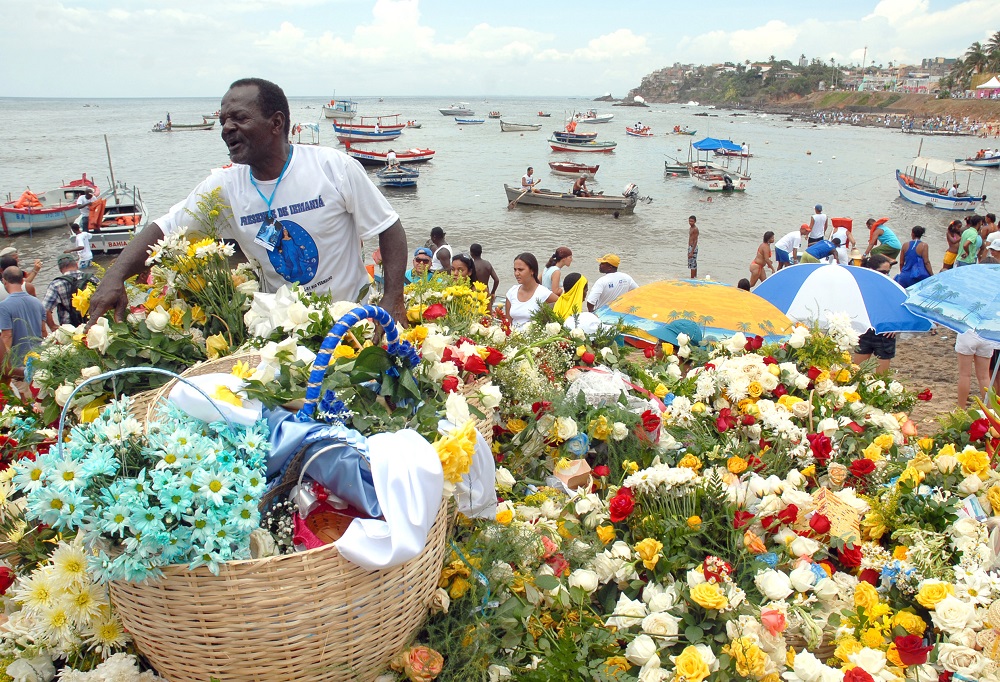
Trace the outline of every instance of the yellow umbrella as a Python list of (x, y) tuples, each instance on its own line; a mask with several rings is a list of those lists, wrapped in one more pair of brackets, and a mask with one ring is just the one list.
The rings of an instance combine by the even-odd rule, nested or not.
[(664, 336), (663, 327), (675, 320), (688, 320), (698, 325), (704, 337), (725, 338), (739, 331), (749, 336), (759, 335), (770, 341), (774, 341), (790, 333), (793, 324), (779, 309), (763, 298), (741, 289), (710, 281), (682, 279), (661, 281), (642, 286), (621, 296), (594, 312), (604, 321), (613, 323), (620, 319), (639, 330), (636, 337), (653, 343)]

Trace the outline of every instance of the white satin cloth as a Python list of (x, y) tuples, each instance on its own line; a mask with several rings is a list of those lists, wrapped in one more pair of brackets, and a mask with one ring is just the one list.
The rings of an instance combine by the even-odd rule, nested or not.
[(416, 431), (408, 429), (393, 433), (376, 434), (368, 438), (372, 478), (384, 519), (354, 519), (342, 537), (334, 543), (344, 558), (367, 570), (382, 570), (402, 564), (418, 556), (427, 544), (427, 537), (442, 503), (444, 478), (440, 460), (433, 446)]
[[(456, 484), (454, 494), (458, 511), (470, 518), (495, 519), (497, 510), (496, 481), (496, 466), (492, 451), (485, 438), (476, 430), (477, 439), (469, 472)], [(442, 419), (439, 423), (439, 433), (445, 434), (453, 428), (452, 423)]]
[(244, 400), (242, 407), (220, 400), (210, 398), (221, 385), (236, 393), (245, 387), (245, 381), (231, 374), (219, 373), (210, 373), (186, 378), (184, 379), (202, 390), (209, 398), (188, 384), (178, 381), (167, 396), (169, 402), (195, 419), (211, 423), (221, 419), (220, 410), (232, 423), (247, 426), (255, 424), (262, 417), (262, 404), (258, 399)]

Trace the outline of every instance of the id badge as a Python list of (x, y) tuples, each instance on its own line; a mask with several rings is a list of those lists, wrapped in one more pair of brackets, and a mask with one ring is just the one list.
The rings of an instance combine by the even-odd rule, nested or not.
[(277, 247), (282, 235), (282, 226), (280, 222), (275, 220), (270, 216), (267, 217), (259, 229), (254, 241), (268, 251), (274, 251)]

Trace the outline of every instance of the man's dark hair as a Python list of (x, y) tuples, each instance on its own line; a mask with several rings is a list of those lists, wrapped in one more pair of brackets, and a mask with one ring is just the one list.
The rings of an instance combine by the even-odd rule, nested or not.
[(230, 85), (230, 89), (246, 86), (255, 86), (258, 90), (258, 95), (256, 101), (258, 107), (263, 115), (268, 118), (280, 111), (284, 116), (284, 133), (287, 138), (290, 132), (290, 111), (288, 101), (283, 91), (278, 85), (261, 78), (244, 78), (235, 81)]
[(870, 269), (877, 270), (886, 263), (891, 263), (895, 261), (884, 254), (872, 254), (864, 264), (864, 266)]
[(18, 261), (14, 255), (8, 255), (6, 256), (0, 257), (0, 272), (1, 272), (9, 267), (16, 266)]
[(482, 254), (482, 247), (479, 243), (474, 243), (470, 245), (470, 255), (474, 258), (481, 258)]
[(996, 215), (993, 213), (987, 213), (986, 215), (986, 219), (990, 222), (996, 222)]
[(3, 269), (2, 278), (4, 282), (14, 284), (23, 284), (23, 273), (19, 267), (15, 266), (11, 266)]
[(695, 215), (691, 215), (690, 217), (689, 215), (689, 220), (694, 220), (696, 223), (697, 219)]
[(441, 227), (437, 226), (432, 229), (430, 234), (432, 238), (443, 238), (445, 235), (445, 231)]

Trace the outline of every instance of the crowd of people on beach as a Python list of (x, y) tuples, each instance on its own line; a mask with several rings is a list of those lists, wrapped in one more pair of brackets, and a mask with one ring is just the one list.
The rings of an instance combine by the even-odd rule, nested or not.
[(1000, 121), (994, 120), (986, 121), (967, 116), (961, 117), (948, 115), (920, 117), (912, 114), (861, 113), (839, 110), (818, 110), (808, 115), (815, 123), (824, 125), (839, 124), (866, 127), (880, 127), (897, 129), (907, 132), (948, 132), (956, 134), (970, 135), (984, 138), (993, 137), (1000, 137)]

